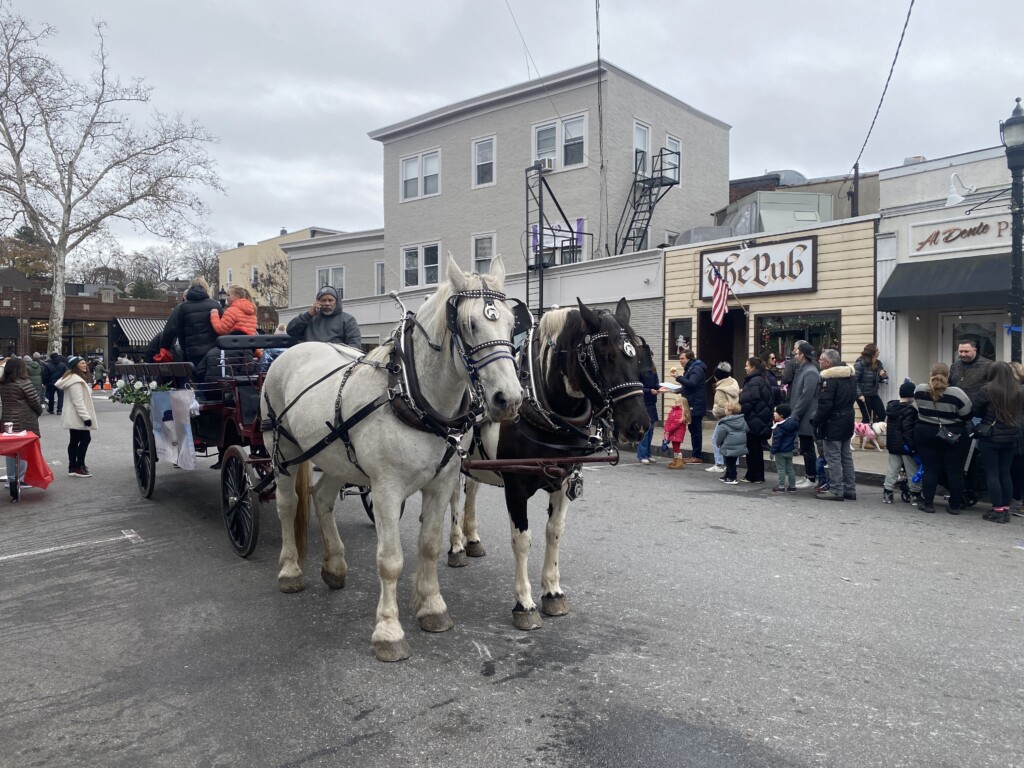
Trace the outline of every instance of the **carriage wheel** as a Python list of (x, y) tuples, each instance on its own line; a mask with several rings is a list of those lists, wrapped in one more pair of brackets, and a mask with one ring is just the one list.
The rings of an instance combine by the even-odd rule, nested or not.
[(260, 506), (259, 495), (252, 490), (259, 479), (256, 470), (248, 461), (248, 457), (244, 449), (236, 444), (225, 449), (221, 470), (221, 508), (231, 546), (240, 557), (248, 557), (254, 550), (258, 541)]
[(154, 491), (156, 473), (155, 469), (156, 455), (150, 415), (146, 410), (139, 409), (133, 418), (132, 441), (134, 470), (142, 497), (150, 499)]

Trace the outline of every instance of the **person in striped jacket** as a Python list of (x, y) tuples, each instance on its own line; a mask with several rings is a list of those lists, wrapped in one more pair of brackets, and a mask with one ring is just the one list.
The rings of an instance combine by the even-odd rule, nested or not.
[[(948, 512), (958, 515), (962, 506), (964, 486), (964, 466), (970, 442), (967, 425), (972, 414), (972, 400), (961, 388), (949, 385), (949, 367), (943, 363), (937, 363), (932, 366), (928, 383), (919, 384), (914, 391), (914, 403), (918, 413), (918, 420), (914, 428), (914, 444), (923, 463), (922, 498), (919, 508), (924, 512), (935, 513), (934, 498), (940, 475), (944, 474), (950, 495)], [(959, 439), (953, 444), (941, 438), (940, 431), (958, 435)]]

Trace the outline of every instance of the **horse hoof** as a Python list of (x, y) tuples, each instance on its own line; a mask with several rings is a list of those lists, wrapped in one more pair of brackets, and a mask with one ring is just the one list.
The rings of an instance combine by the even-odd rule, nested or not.
[(321, 571), (321, 578), (330, 588), (336, 590), (345, 588), (345, 575), (336, 575), (322, 568)]
[(484, 557), (486, 553), (485, 549), (479, 541), (469, 541), (466, 545), (466, 554), (470, 557)]
[(373, 641), (374, 654), (377, 659), (384, 662), (395, 662), (411, 657), (411, 649), (407, 641), (404, 638), (398, 641)]
[(448, 554), (447, 563), (449, 567), (457, 568), (458, 567), (464, 567), (468, 565), (468, 559), (465, 551), (461, 551), (459, 552), (449, 552)]
[(543, 620), (535, 607), (534, 609), (528, 610), (513, 610), (513, 621), (515, 628), (524, 631), (539, 629), (543, 627)]
[(281, 592), (288, 593), (294, 593), (302, 591), (305, 587), (304, 580), (301, 575), (297, 577), (283, 577), (279, 578), (279, 587)]
[(454, 623), (447, 611), (441, 614), (429, 614), (418, 618), (419, 625), (422, 631), (437, 633), (447, 631), (454, 627)]
[(541, 609), (546, 616), (561, 616), (569, 613), (569, 602), (567, 598), (563, 593), (558, 595), (546, 595), (542, 596), (542, 604)]

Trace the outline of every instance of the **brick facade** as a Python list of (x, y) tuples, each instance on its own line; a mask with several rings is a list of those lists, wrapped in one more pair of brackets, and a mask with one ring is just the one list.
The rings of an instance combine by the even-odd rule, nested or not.
[[(38, 288), (20, 290), (8, 285), (0, 286), (0, 353), (5, 355), (13, 353), (22, 355), (45, 351), (45, 340), (32, 337), (32, 323), (48, 323), (51, 305), (51, 295)], [(116, 349), (113, 326), (114, 319), (120, 317), (166, 319), (179, 299), (172, 296), (160, 299), (132, 299), (97, 295), (88, 296), (68, 296), (65, 300), (65, 322), (104, 322), (108, 324), (102, 349), (107, 360)], [(70, 349), (66, 335), (61, 350), (62, 354), (80, 353), (88, 350)], [(16, 335), (9, 335), (6, 329), (12, 329), (11, 319), (17, 324)]]

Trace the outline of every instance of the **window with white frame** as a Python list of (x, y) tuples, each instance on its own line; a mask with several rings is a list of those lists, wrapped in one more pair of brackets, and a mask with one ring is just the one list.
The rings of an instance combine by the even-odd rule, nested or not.
[(338, 267), (317, 268), (317, 283), (316, 287), (317, 291), (321, 288), (328, 286), (334, 287), (337, 291), (340, 299), (344, 299), (344, 291), (345, 269), (342, 265)]
[(585, 159), (584, 148), (584, 136), (585, 122), (583, 116), (573, 117), (563, 122), (562, 149), (562, 167), (566, 168), (579, 166), (583, 164)]
[(401, 174), (401, 199), (405, 201), (440, 194), (440, 154), (437, 150), (430, 152), (404, 158), (400, 160)]
[(402, 249), (402, 266), (404, 287), (437, 284), (439, 272), (439, 257), (440, 245), (435, 243), (412, 246), (408, 246)]
[(479, 274), (487, 273), (490, 269), (491, 262), (494, 257), (495, 233), (489, 233), (487, 234), (475, 235), (472, 242), (473, 262), (473, 270)]
[(259, 271), (257, 266), (250, 266), (250, 283), (253, 288), (257, 285), (259, 276)]
[(386, 263), (383, 261), (376, 261), (374, 264), (375, 286), (375, 295), (385, 295), (386, 291)]
[(233, 284), (233, 268), (228, 268), (226, 272), (226, 281), (228, 285)]
[(647, 175), (649, 171), (650, 137), (650, 128), (646, 125), (639, 122), (634, 122), (634, 169), (638, 171), (641, 175)]
[(551, 159), (557, 169), (569, 169), (585, 166), (587, 161), (586, 144), (587, 123), (586, 114), (567, 117), (533, 126), (533, 146), (534, 160)]
[(473, 145), (473, 188), (493, 185), (495, 181), (495, 136), (474, 140)]
[(663, 171), (665, 176), (677, 182), (680, 181), (681, 147), (681, 139), (667, 134), (665, 148), (670, 154), (665, 159), (665, 163)]

